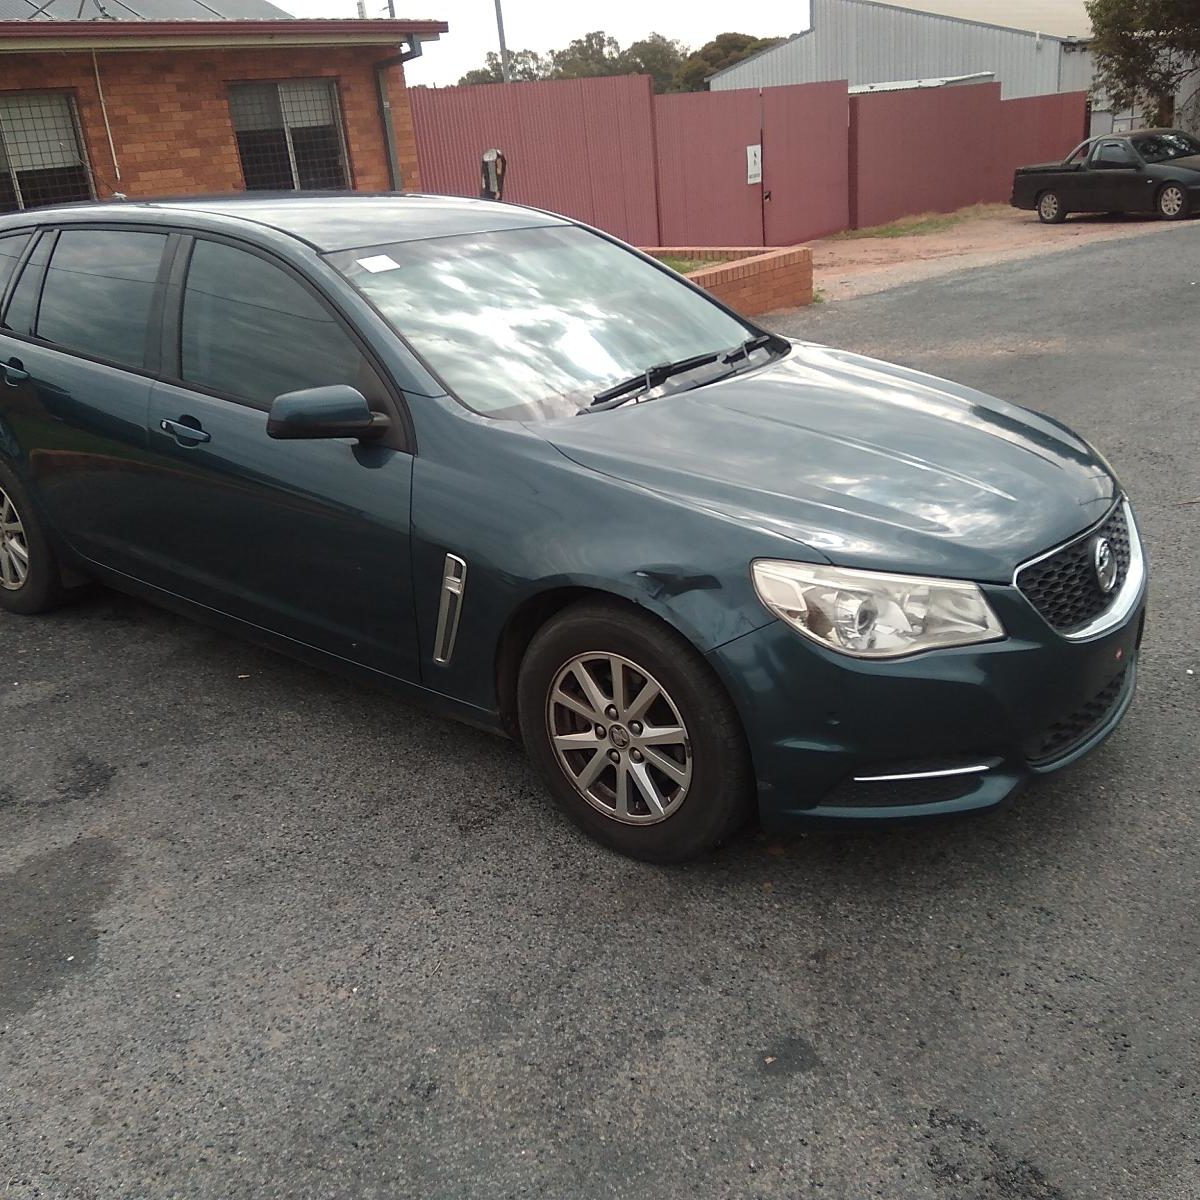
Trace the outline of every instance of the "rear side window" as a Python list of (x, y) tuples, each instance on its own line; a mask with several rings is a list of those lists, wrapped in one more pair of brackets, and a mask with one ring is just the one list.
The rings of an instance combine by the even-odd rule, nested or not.
[(15, 272), (19, 258), (28, 241), (28, 234), (22, 233), (8, 236), (0, 236), (0, 300), (2, 300), (7, 287)]
[(147, 339), (154, 291), (166, 239), (165, 234), (137, 231), (93, 230), (66, 230), (60, 233), (47, 272), (36, 326), (38, 336), (68, 350), (137, 369), (145, 367)]
[(191, 259), (184, 296), (181, 333), (181, 373), (184, 381), (265, 408), (278, 394), (332, 384), (349, 384), (373, 399), (382, 386), (355, 344), (327, 308), (308, 289), (286, 271), (250, 253), (220, 243), (197, 240)]
[(31, 336), (37, 311), (38, 294), (41, 275), (53, 240), (51, 236), (43, 235), (22, 269), (14, 287), (0, 327), (22, 336)]

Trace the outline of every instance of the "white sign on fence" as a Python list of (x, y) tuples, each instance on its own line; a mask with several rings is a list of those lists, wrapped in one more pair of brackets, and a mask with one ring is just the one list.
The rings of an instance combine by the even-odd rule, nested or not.
[(746, 146), (747, 172), (747, 185), (758, 184), (762, 182), (762, 144), (755, 144)]

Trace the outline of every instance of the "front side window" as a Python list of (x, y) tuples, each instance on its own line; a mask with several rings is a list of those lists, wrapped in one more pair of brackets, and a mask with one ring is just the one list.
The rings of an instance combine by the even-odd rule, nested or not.
[(1134, 159), (1131, 152), (1127, 146), (1120, 142), (1107, 142), (1100, 144), (1094, 159), (1095, 166), (1115, 168), (1134, 165)]
[(1200, 140), (1182, 131), (1169, 131), (1161, 133), (1141, 135), (1131, 139), (1134, 146), (1143, 159), (1149, 163), (1160, 163), (1186, 157), (1200, 155)]
[(232, 85), (229, 90), (229, 103), (246, 190), (315, 190), (347, 188), (349, 177), (335, 81), (321, 79)]
[(738, 345), (756, 331), (671, 275), (607, 239), (575, 226), (547, 226), (389, 244), (331, 254), (329, 260), (420, 353), (464, 404), (489, 416), (520, 419), (566, 416), (578, 411), (594, 394), (649, 367)]
[(43, 205), (89, 200), (93, 195), (90, 176), (81, 143), (73, 102), (69, 96), (52, 93), (23, 93), (0, 93), (0, 212), (21, 210)]
[(183, 381), (265, 409), (281, 393), (343, 383), (357, 388), (373, 401), (382, 387), (357, 346), (330, 312), (306, 287), (284, 270), (251, 253), (220, 243), (198, 240), (193, 248), (184, 295), (180, 346)]
[(46, 273), (36, 325), (36, 335), (66, 349), (136, 369), (144, 368), (152, 304), (160, 263), (167, 239), (165, 234), (137, 231), (67, 229), (59, 234)]

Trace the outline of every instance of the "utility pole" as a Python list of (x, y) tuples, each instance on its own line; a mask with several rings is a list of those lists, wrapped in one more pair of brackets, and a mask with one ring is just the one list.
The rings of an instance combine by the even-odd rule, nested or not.
[(502, 9), (502, 0), (495, 0), (496, 17), (499, 41), (502, 77), (504, 83), (511, 83), (511, 72), (509, 56), (505, 38)]

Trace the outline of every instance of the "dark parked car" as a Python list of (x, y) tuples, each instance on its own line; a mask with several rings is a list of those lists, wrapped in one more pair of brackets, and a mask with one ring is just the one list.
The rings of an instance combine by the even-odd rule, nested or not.
[(1166, 129), (1106, 135), (1083, 142), (1064, 162), (1023, 167), (1015, 172), (1011, 204), (1020, 209), (1036, 210), (1041, 222), (1060, 223), (1071, 213), (1155, 213), (1167, 220), (1181, 220), (1200, 210), (1200, 140), (1183, 131)]
[(0, 605), (16, 614), (44, 611), (84, 579), (96, 579), (311, 660), (387, 684), (452, 716), (522, 738), (551, 792), (579, 824), (609, 845), (650, 860), (679, 860), (720, 842), (756, 807), (766, 827), (913, 817), (995, 807), (1029, 778), (1070, 764), (1112, 732), (1132, 699), (1147, 576), (1133, 512), (1107, 464), (1085, 441), (1049, 417), (907, 369), (766, 333), (652, 260), (602, 234), (538, 210), (449, 198), (316, 196), (86, 206), (9, 216), (0, 226)]

